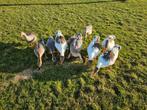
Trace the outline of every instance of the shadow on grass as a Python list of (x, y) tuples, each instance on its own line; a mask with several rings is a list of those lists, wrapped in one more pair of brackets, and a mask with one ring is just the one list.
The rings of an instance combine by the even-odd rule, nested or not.
[[(52, 62), (50, 57), (50, 60), (45, 60), (47, 61), (43, 62), (43, 65), (40, 71), (36, 68), (36, 59), (34, 55), (33, 49), (28, 47), (23, 49), (19, 47), (23, 46), (19, 43), (4, 43), (0, 42), (0, 52), (1, 50), (0, 59), (1, 57), (0, 64), (0, 72), (5, 73), (17, 73), (25, 71), (27, 72), (28, 69), (33, 68), (35, 69), (31, 69), (31, 72), (33, 72), (33, 79), (36, 80), (41, 81), (58, 80), (65, 80), (75, 78), (81, 75), (82, 73), (87, 71), (87, 66), (86, 66), (81, 63), (74, 63), (72, 62), (76, 60), (74, 58), (71, 62), (71, 60), (65, 60), (65, 63), (62, 65), (58, 65), (60, 64), (54, 65)], [(30, 74), (29, 72), (28, 74)], [(49, 64), (46, 64), (47, 63)]]
[(102, 0), (104, 1), (97, 1), (83, 2), (73, 2), (69, 3), (71, 2), (67, 3), (28, 3), (14, 4), (0, 4), (0, 6), (28, 6), (41, 5), (50, 5), (54, 6), (67, 5), (74, 5), (85, 4), (89, 4), (102, 3), (115, 2), (121, 2), (121, 0), (116, 0), (108, 1)]
[(35, 62), (35, 58), (34, 56), (33, 49), (29, 48), (20, 49), (19, 47), (22, 45), (19, 43), (4, 43), (0, 42), (0, 53), (1, 51), (0, 58), (0, 72), (9, 73), (13, 73), (20, 72), (26, 69), (31, 67)]
[(62, 65), (51, 65), (53, 64), (46, 65), (46, 67), (44, 68), (46, 68), (43, 72), (39, 73), (35, 73), (33, 74), (33, 78), (34, 80), (43, 81), (50, 81), (48, 80), (57, 81), (57, 80), (66, 81), (68, 79), (74, 79), (81, 76), (83, 72), (87, 72), (87, 66), (82, 64), (83, 63), (75, 64), (76, 63), (71, 64), (70, 62), (66, 62)]

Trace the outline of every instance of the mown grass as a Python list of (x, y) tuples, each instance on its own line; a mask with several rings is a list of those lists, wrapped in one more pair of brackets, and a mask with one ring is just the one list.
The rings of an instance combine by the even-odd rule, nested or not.
[[(45, 109), (104, 109), (102, 110), (111, 109), (134, 109), (143, 110), (147, 109), (146, 102), (147, 104), (147, 53), (146, 49), (147, 35), (147, 4), (146, 0), (127, 0), (129, 1), (124, 3), (117, 1), (104, 0), (109, 2), (102, 2), (94, 0), (53, 0), (48, 1), (46, 0), (39, 0), (41, 1), (33, 0), (28, 1), (26, 0), (0, 0), (0, 74), (0, 109), (6, 110), (9, 109), (38, 109), (36, 110)], [(94, 29), (93, 35), (97, 34), (101, 34), (101, 41), (109, 34), (113, 34), (117, 36), (116, 42), (122, 46), (119, 57), (114, 65), (105, 69), (101, 69), (99, 73), (95, 78), (91, 78), (89, 74), (92, 70), (96, 62), (90, 67), (77, 61), (67, 61), (67, 59), (63, 65), (53, 65), (51, 61), (45, 61), (43, 67), (40, 71), (36, 70), (36, 59), (34, 55), (33, 50), (29, 45), (19, 39), (20, 31), (35, 32), (39, 38), (43, 37), (46, 38), (50, 35), (53, 35), (57, 29), (61, 29), (66, 37), (66, 39), (77, 32), (82, 32), (84, 27), (88, 24), (92, 24)], [(32, 78), (28, 80), (15, 81), (15, 76), (20, 74), (31, 74)], [(85, 42), (82, 52), (85, 56), (87, 55), (85, 49), (90, 40), (89, 38)], [(31, 5), (24, 5), (29, 4)]]

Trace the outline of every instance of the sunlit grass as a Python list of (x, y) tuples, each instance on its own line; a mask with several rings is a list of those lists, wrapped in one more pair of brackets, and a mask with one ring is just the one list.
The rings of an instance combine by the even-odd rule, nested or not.
[[(49, 0), (51, 1), (43, 0), (32, 0), (28, 1), (24, 0), (0, 0), (0, 74), (0, 109), (6, 110), (9, 109), (38, 109), (36, 110), (45, 109), (105, 109), (132, 109), (145, 110), (147, 101), (147, 68), (146, 70), (147, 62), (147, 53), (146, 49), (147, 35), (147, 2), (144, 0), (129, 0), (124, 3), (117, 1), (105, 0), (106, 2), (91, 3), (97, 0), (84, 0)], [(37, 61), (32, 48), (25, 42), (21, 41), (20, 36), (20, 31), (29, 32), (33, 32), (37, 34), (38, 38), (44, 37), (46, 40), (49, 35), (53, 35), (56, 30), (60, 29), (66, 37), (66, 39), (78, 32), (83, 32), (83, 28), (88, 24), (93, 24), (93, 35), (98, 34), (101, 36), (101, 42), (107, 34), (112, 34), (116, 35), (116, 43), (122, 46), (119, 57), (114, 65), (110, 67), (101, 70), (95, 78), (91, 78), (89, 74), (95, 66), (97, 61), (96, 60), (90, 68), (85, 64), (83, 64), (76, 59), (70, 60), (65, 60), (64, 65), (53, 65), (51, 59), (48, 61), (44, 61), (43, 67), (39, 72), (36, 68)], [(29, 75), (33, 76), (28, 80), (17, 80), (16, 75)], [(82, 53), (87, 58), (86, 48), (91, 38), (85, 40)], [(61, 5), (48, 5), (51, 3), (57, 3)], [(6, 6), (2, 6), (2, 4), (13, 4), (13, 6), (10, 5)], [(40, 3), (43, 5), (36, 5)], [(24, 4), (31, 4), (29, 5), (23, 5)], [(74, 3), (72, 4), (66, 4), (68, 3)], [(21, 3), (22, 5), (16, 5)]]

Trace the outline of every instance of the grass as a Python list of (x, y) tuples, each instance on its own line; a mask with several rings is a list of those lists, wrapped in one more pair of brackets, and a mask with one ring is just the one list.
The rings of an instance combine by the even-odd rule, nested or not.
[[(98, 109), (106, 110), (109, 109), (119, 110), (120, 109), (124, 110), (128, 109), (143, 110), (147, 109), (146, 102), (147, 104), (147, 53), (146, 49), (147, 35), (147, 4), (146, 0), (129, 0), (125, 3), (117, 1), (106, 0), (102, 2), (94, 0), (49, 0), (51, 1), (43, 0), (29, 0), (31, 1), (23, 0), (0, 0), (0, 67), (0, 109), (4, 110), (15, 109), (27, 109), (31, 110), (33, 109), (37, 110), (44, 109)], [(39, 38), (43, 37), (46, 38), (50, 35), (53, 35), (57, 29), (61, 29), (66, 37), (67, 38), (78, 32), (82, 32), (84, 27), (88, 24), (92, 24), (94, 29), (93, 35), (97, 34), (101, 34), (101, 41), (109, 34), (113, 34), (117, 36), (116, 42), (122, 46), (119, 57), (114, 65), (105, 69), (101, 69), (99, 73), (95, 78), (91, 78), (89, 74), (95, 66), (97, 61), (90, 67), (84, 65), (77, 61), (67, 61), (62, 65), (53, 65), (51, 61), (45, 61), (43, 67), (40, 71), (36, 70), (36, 59), (33, 52), (33, 49), (24, 42), (19, 39), (21, 31), (32, 32), (36, 33)], [(32, 78), (28, 80), (15, 80), (17, 75), (27, 75), (32, 74)], [(91, 39), (86, 39), (82, 52), (86, 56), (88, 56), (85, 49)]]

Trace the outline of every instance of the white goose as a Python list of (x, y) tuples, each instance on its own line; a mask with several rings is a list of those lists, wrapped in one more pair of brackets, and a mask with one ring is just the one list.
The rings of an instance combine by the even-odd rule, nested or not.
[(112, 49), (113, 50), (107, 51), (105, 54), (104, 52), (101, 56), (100, 54), (97, 65), (93, 73), (94, 75), (98, 70), (99, 72), (100, 68), (104, 68), (114, 64), (116, 60), (118, 57), (119, 52), (121, 48), (121, 46), (116, 44)]
[(99, 36), (95, 36), (87, 48), (88, 56), (89, 63), (92, 63), (92, 60), (97, 57), (100, 52), (100, 47), (99, 43), (100, 41), (100, 37)]
[(85, 27), (85, 29), (84, 34), (86, 38), (87, 36), (92, 34), (92, 25), (89, 25)]
[(44, 40), (43, 39), (39, 41), (36, 45), (34, 51), (34, 53), (38, 59), (38, 68), (40, 69), (42, 65), (42, 56), (44, 55), (45, 51), (45, 47)]
[(104, 39), (104, 41), (102, 43), (102, 49), (103, 47), (102, 52), (105, 53), (106, 51), (110, 51), (115, 45), (115, 43), (114, 39), (116, 38), (115, 35), (108, 35), (108, 37)]
[(61, 64), (64, 62), (65, 52), (67, 48), (67, 43), (61, 31), (59, 29), (55, 34), (55, 46), (58, 51), (60, 54), (60, 58)]
[(29, 33), (21, 32), (21, 38), (25, 40), (27, 41), (25, 42), (32, 43), (33, 43), (37, 41), (37, 38), (35, 34), (31, 33)]

